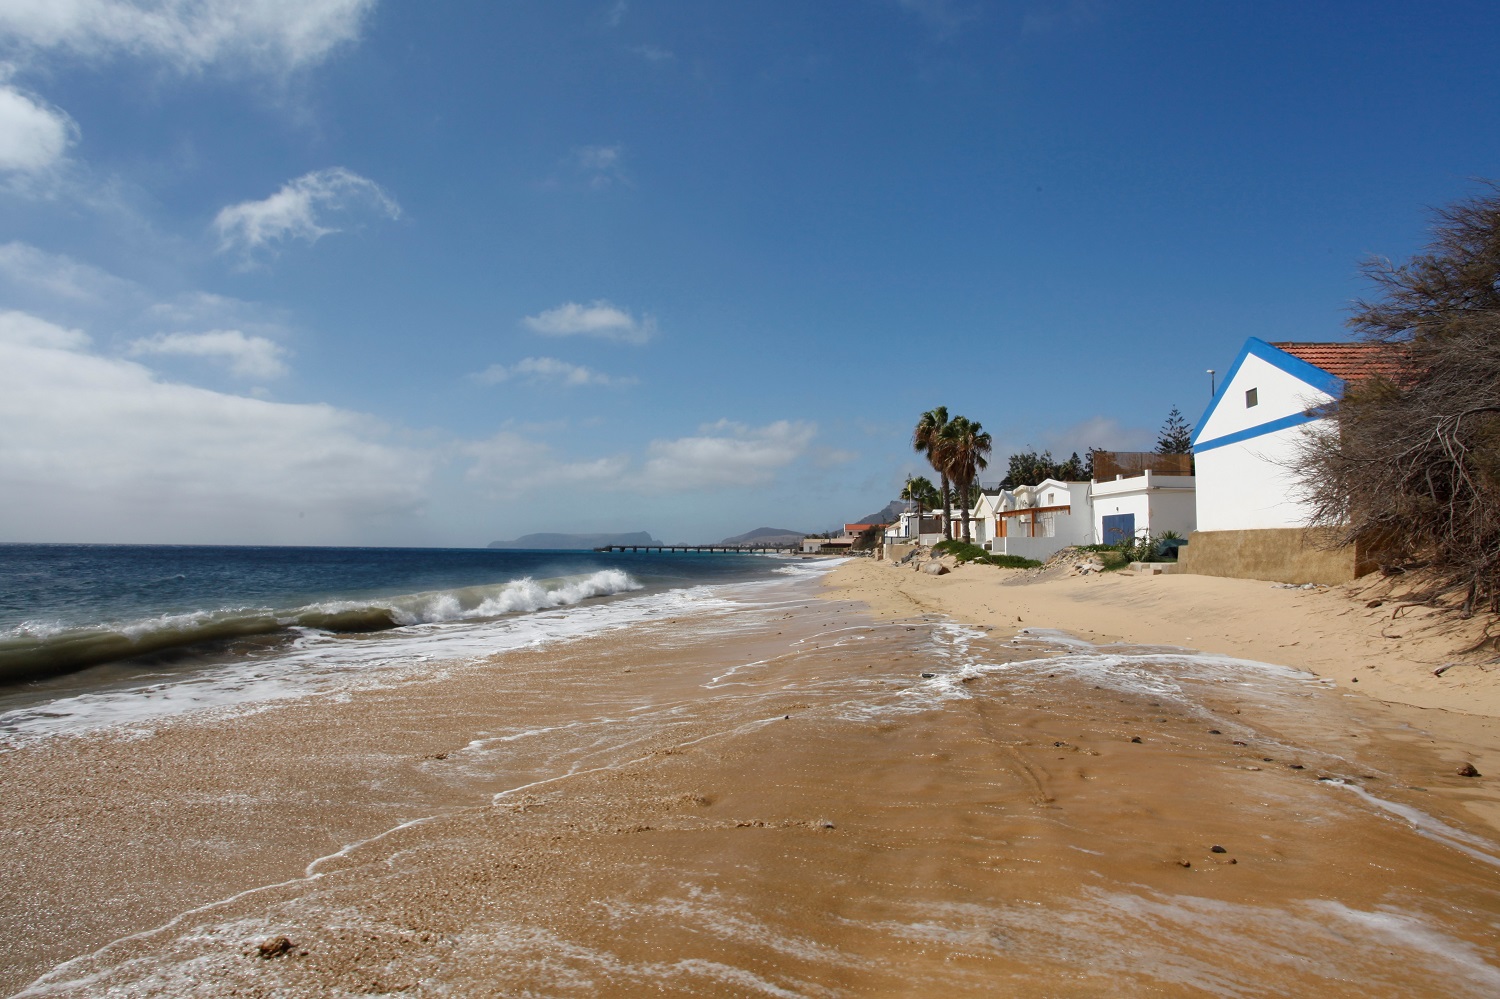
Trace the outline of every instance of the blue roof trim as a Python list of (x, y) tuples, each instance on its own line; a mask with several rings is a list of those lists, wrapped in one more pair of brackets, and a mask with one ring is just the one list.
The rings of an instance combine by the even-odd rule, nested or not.
[[(1226, 375), (1218, 390), (1197, 424), (1193, 439), (1193, 451), (1201, 450), (1199, 443), (1202, 431), (1218, 406), (1226, 396), (1228, 389), (1247, 357), (1254, 356), (1262, 360), (1336, 399), (1342, 397), (1345, 384), (1343, 380), (1323, 369), (1272, 346), (1263, 340), (1251, 337), (1247, 341)], [(1265, 428), (1283, 429), (1283, 419), (1208, 442), (1210, 449), (1237, 439), (1246, 439), (1271, 430)]]
[(1229, 445), (1322, 419), (1324, 414), (1302, 412), (1244, 430), (1222, 436), (1207, 442), (1193, 444), (1193, 453), (1198, 454), (1224, 446)]

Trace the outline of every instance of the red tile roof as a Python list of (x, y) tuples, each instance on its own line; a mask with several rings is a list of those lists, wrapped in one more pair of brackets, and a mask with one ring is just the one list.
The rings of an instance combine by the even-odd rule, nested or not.
[(1321, 342), (1273, 342), (1271, 346), (1307, 362), (1347, 382), (1355, 383), (1380, 376), (1392, 381), (1398, 381), (1403, 373), (1405, 365), (1398, 348), (1378, 343)]

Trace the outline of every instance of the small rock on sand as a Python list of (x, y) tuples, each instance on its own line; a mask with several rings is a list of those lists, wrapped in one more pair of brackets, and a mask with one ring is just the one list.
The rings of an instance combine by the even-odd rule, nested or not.
[(1463, 777), (1478, 777), (1482, 775), (1472, 763), (1466, 763), (1457, 768), (1457, 775)]
[(293, 949), (293, 945), (287, 936), (282, 935), (263, 941), (256, 950), (261, 958), (268, 959), (282, 956), (288, 953)]
[(931, 575), (938, 576), (949, 573), (948, 567), (939, 562), (930, 562), (923, 567), (923, 571)]

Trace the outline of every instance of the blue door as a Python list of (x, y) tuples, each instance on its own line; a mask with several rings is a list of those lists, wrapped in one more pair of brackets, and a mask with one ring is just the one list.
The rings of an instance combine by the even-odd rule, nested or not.
[(1135, 533), (1135, 523), (1134, 514), (1107, 515), (1102, 518), (1103, 531), (1102, 544), (1113, 545), (1121, 541), (1134, 539)]

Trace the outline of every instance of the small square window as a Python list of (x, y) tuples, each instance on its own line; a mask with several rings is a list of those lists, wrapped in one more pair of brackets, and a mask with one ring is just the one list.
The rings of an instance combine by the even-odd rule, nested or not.
[(1258, 403), (1258, 388), (1252, 388), (1245, 391), (1245, 402), (1246, 408), (1250, 408), (1255, 407)]

